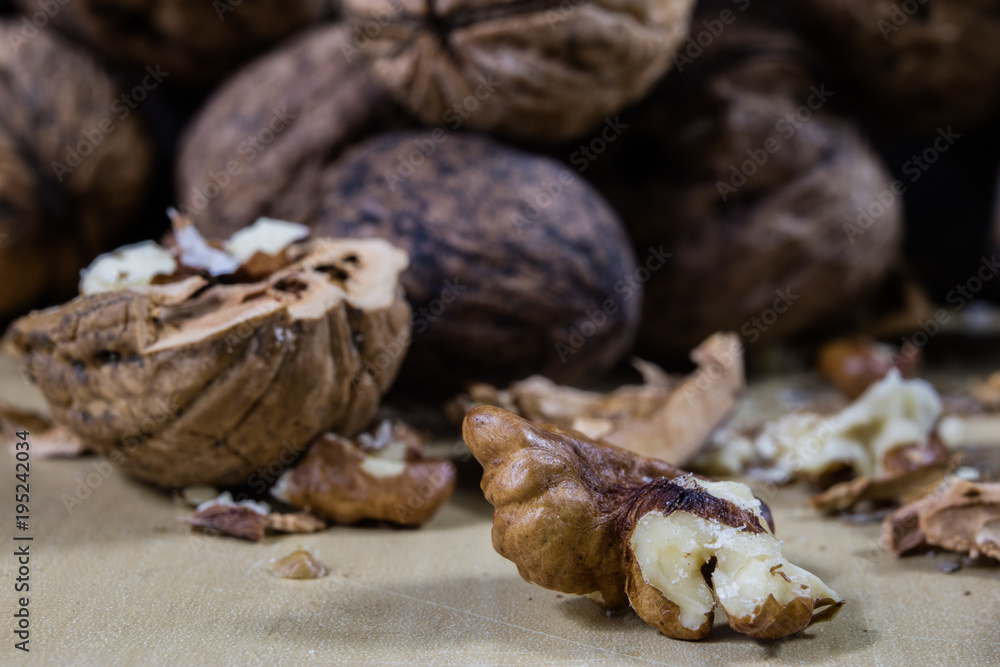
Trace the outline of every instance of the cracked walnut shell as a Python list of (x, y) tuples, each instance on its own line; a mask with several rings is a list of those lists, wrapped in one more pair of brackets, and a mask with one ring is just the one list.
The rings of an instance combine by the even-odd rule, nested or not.
[[(256, 283), (210, 284), (199, 275), (174, 282), (96, 293), (16, 320), (6, 339), (20, 355), (51, 407), (55, 419), (80, 436), (83, 442), (138, 478), (167, 488), (206, 484), (229, 486), (242, 484), (260, 467), (298, 455), (319, 432), (332, 429), (351, 435), (368, 425), (403, 358), (379, 354), (387, 341), (405, 341), (409, 338), (410, 313), (397, 278), (408, 262), (406, 253), (381, 240), (315, 240), (291, 247), (296, 261)], [(369, 370), (374, 362), (381, 371), (376, 375)]]
[(498, 0), (344, 0), (345, 17), (356, 31), (355, 49), (370, 58), (374, 74), (391, 94), (428, 125), (467, 128), (524, 141), (548, 143), (580, 136), (644, 95), (668, 68), (675, 49), (687, 33), (693, 0), (581, 0), (577, 2)]

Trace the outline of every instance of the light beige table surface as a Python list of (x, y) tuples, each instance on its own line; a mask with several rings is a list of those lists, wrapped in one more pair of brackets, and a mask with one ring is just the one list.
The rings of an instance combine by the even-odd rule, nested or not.
[[(948, 554), (897, 560), (877, 547), (878, 524), (854, 525), (817, 517), (806, 505), (804, 490), (784, 487), (768, 496), (788, 558), (820, 576), (849, 600), (838, 617), (785, 640), (762, 642), (731, 632), (721, 619), (708, 642), (690, 643), (667, 639), (626, 611), (609, 616), (589, 601), (544, 590), (522, 581), (513, 565), (494, 553), (490, 540), (491, 509), (478, 490), (478, 470), (472, 461), (460, 465), (460, 489), (436, 518), (421, 530), (337, 527), (315, 535), (270, 537), (259, 543), (195, 535), (177, 521), (190, 510), (113, 470), (105, 479), (98, 458), (35, 461), (31, 465), (31, 654), (14, 651), (11, 616), (15, 607), (13, 548), (0, 561), (2, 664), (364, 664), (684, 664), (975, 665), (1000, 665), (1000, 567), (973, 566), (943, 575), (937, 565), (958, 557)], [(285, 581), (270, 574), (269, 561), (301, 546), (312, 549), (330, 573), (315, 581)], [(13, 461), (5, 446), (0, 461), (0, 536), (9, 544), (16, 531), (13, 524)], [(21, 395), (20, 380), (0, 370), (0, 395)], [(68, 511), (64, 498), (75, 495), (80, 484), (91, 492), (82, 503)]]

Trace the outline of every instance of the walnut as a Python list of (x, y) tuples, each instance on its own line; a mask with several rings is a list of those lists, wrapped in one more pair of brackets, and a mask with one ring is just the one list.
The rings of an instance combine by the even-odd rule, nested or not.
[(271, 512), (270, 506), (266, 503), (250, 500), (235, 501), (230, 492), (224, 492), (217, 497), (199, 504), (195, 513), (181, 520), (194, 530), (215, 536), (229, 536), (256, 542), (264, 538), (267, 531), (290, 533), (307, 533), (323, 530), (327, 524), (319, 518), (304, 513), (284, 514)]
[(215, 82), (250, 57), (321, 17), (331, 8), (330, 0), (259, 0), (252, 2), (229, 0), (159, 0), (155, 2), (141, 2), (134, 0), (77, 0), (59, 3), (55, 11), (46, 8), (52, 4), (41, 0), (15, 0), (15, 4), (28, 13), (44, 12), (55, 26), (80, 39), (116, 63), (139, 70), (150, 65), (160, 66), (170, 75), (171, 81), (193, 86), (206, 86)]
[[(381, 237), (408, 251), (412, 260), (401, 280), (414, 310), (413, 340), (399, 379), (407, 388), (447, 395), (460, 390), (467, 381), (484, 381), (502, 385), (538, 373), (566, 383), (589, 381), (615, 364), (631, 346), (642, 299), (642, 285), (630, 281), (636, 270), (634, 255), (616, 214), (580, 176), (555, 162), (498, 144), (484, 137), (435, 131), (386, 133), (353, 147), (322, 173), (322, 199), (313, 200), (314, 215), (300, 220), (317, 234), (338, 237)], [(207, 236), (223, 237), (234, 231), (209, 220), (196, 223)], [(269, 214), (280, 215), (280, 196)], [(385, 354), (398, 354), (389, 345)]]
[[(622, 2), (583, 0), (568, 7), (557, 3), (528, 3), (511, 0), (344, 0), (345, 13), (360, 37), (354, 44), (371, 60), (375, 75), (392, 94), (429, 125), (470, 128), (525, 141), (550, 142), (572, 138), (590, 130), (631, 103), (641, 98), (669, 67), (672, 54), (686, 34), (693, 2), (689, 0), (626, 0)], [(368, 28), (379, 15), (385, 16), (377, 32)]]
[(700, 640), (711, 630), (716, 604), (724, 609), (734, 630), (759, 638), (782, 637), (834, 616), (844, 600), (815, 576), (785, 561), (760, 503), (743, 484), (700, 480), (658, 460), (645, 458), (558, 428), (538, 426), (499, 408), (484, 405), (468, 412), (463, 429), (464, 440), (484, 468), (482, 488), (494, 508), (493, 543), (498, 553), (514, 562), (525, 580), (561, 592), (586, 596), (610, 610), (630, 604), (644, 621), (671, 637)]
[(670, 378), (657, 365), (639, 360), (633, 362), (643, 375), (646, 383), (640, 386), (624, 386), (605, 394), (561, 386), (542, 376), (533, 376), (510, 386), (507, 390), (499, 391), (489, 385), (477, 384), (452, 407), (460, 407), (461, 417), (476, 404), (492, 404), (511, 411), (536, 423), (548, 423), (577, 431), (591, 438), (603, 440), (644, 456), (652, 456), (680, 466), (697, 453), (713, 431), (735, 406), (738, 395), (744, 385), (742, 347), (736, 334), (715, 334), (693, 351), (692, 358), (700, 368), (684, 379)]
[(814, 56), (798, 39), (753, 15), (759, 4), (753, 3), (692, 62), (667, 77), (650, 98), (621, 118), (630, 127), (594, 161), (577, 151), (570, 156), (619, 211), (640, 257), (659, 243), (673, 256), (648, 278), (636, 353), (651, 359), (682, 355), (715, 331), (739, 331), (746, 344), (777, 342), (811, 329), (844, 327), (846, 318), (876, 291), (898, 259), (902, 237), (902, 199), (891, 192), (892, 180), (881, 160), (851, 123), (833, 111), (840, 94), (809, 69)]
[(407, 426), (384, 421), (372, 436), (364, 432), (354, 442), (333, 433), (325, 433), (314, 441), (304, 459), (281, 478), (270, 493), (281, 500), (341, 524), (352, 524), (364, 520), (382, 521), (403, 526), (419, 526), (428, 522), (454, 491), (456, 469), (450, 461), (425, 457), (422, 439)]
[(788, 3), (791, 13), (798, 18), (813, 38), (846, 73), (859, 90), (859, 97), (879, 110), (887, 121), (921, 131), (935, 132), (940, 126), (977, 124), (986, 121), (1000, 109), (1000, 91), (996, 84), (1000, 74), (1000, 55), (994, 42), (1000, 27), (1000, 2), (996, 0), (964, 0), (900, 3), (893, 0), (806, 0)]
[(244, 484), (256, 470), (276, 460), (289, 464), (316, 434), (333, 427), (346, 434), (359, 432), (374, 415), (381, 395), (392, 383), (400, 358), (384, 359), (384, 371), (375, 377), (366, 371), (386, 342), (408, 337), (410, 312), (397, 281), (407, 262), (406, 254), (382, 240), (314, 240), (293, 246), (294, 262), (261, 281), (224, 283), (206, 275), (181, 276), (174, 282), (136, 286), (81, 296), (62, 306), (35, 313), (14, 322), (5, 339), (21, 356), (51, 407), (54, 418), (80, 436), (83, 442), (138, 478), (169, 488), (206, 484), (229, 486)]
[(21, 314), (42, 300), (71, 296), (81, 268), (102, 251), (113, 247), (130, 225), (150, 182), (153, 163), (153, 143), (137, 113), (131, 113), (122, 120), (112, 107), (120, 91), (90, 55), (66, 43), (47, 30), (37, 30), (29, 40), (22, 35), (22, 21), (11, 18), (0, 20), (0, 103), (5, 118), (0, 131), (0, 321)]
[(830, 379), (840, 392), (850, 399), (857, 399), (868, 387), (882, 379), (891, 368), (897, 368), (903, 378), (913, 378), (923, 358), (918, 347), (903, 351), (886, 344), (881, 344), (870, 338), (862, 337), (850, 339), (838, 339), (825, 344), (819, 352), (818, 366), (821, 372)]
[(370, 74), (362, 59), (345, 60), (342, 51), (353, 39), (348, 27), (338, 24), (320, 26), (298, 36), (242, 69), (220, 86), (187, 127), (180, 141), (176, 171), (179, 209), (209, 236), (228, 237), (261, 216), (311, 223), (321, 214), (325, 171), (344, 148), (379, 129), (405, 123)]

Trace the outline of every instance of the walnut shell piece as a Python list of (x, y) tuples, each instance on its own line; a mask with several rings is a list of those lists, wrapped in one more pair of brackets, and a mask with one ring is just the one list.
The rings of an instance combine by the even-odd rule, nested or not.
[(390, 427), (389, 422), (383, 422), (373, 439), (361, 436), (356, 443), (333, 433), (325, 433), (314, 441), (304, 459), (283, 477), (272, 493), (288, 503), (341, 524), (352, 524), (364, 520), (382, 521), (403, 526), (420, 526), (429, 520), (452, 494), (456, 479), (456, 469), (450, 461), (424, 457), (421, 442), (409, 428), (400, 424)]
[(824, 345), (819, 352), (818, 361), (819, 370), (829, 379), (843, 395), (852, 400), (861, 395), (868, 387), (882, 379), (891, 368), (897, 368), (903, 378), (911, 378), (915, 376), (922, 359), (919, 348), (913, 347), (903, 352), (890, 345), (879, 343), (873, 339), (865, 337), (833, 340)]
[[(61, 40), (50, 30), (36, 30), (26, 18), (0, 20), (0, 108), (4, 108), (0, 134), (0, 322), (24, 313), (43, 299), (66, 298), (74, 293), (80, 270), (98, 253), (114, 247), (131, 222), (150, 183), (153, 167), (153, 143), (137, 112), (122, 119), (113, 106), (121, 91), (89, 54)], [(33, 31), (27, 40), (25, 24)]]
[(482, 488), (494, 508), (493, 543), (497, 552), (515, 563), (522, 578), (547, 588), (585, 596), (610, 609), (631, 605), (643, 620), (669, 636), (680, 639), (702, 639), (711, 629), (716, 604), (723, 606), (735, 630), (759, 638), (782, 637), (834, 616), (844, 600), (815, 576), (785, 561), (759, 502), (744, 484), (703, 481), (674, 467), (556, 427), (538, 426), (497, 407), (483, 406), (469, 411), (462, 430), (466, 443), (484, 468)]
[[(62, 306), (31, 314), (13, 323), (5, 339), (22, 357), (51, 407), (54, 418), (80, 436), (83, 442), (138, 478), (165, 487), (244, 485), (256, 470), (277, 460), (290, 462), (317, 433), (333, 428), (345, 433), (359, 432), (375, 414), (380, 397), (391, 383), (402, 358), (382, 354), (381, 347), (391, 341), (404, 347), (409, 337), (410, 311), (397, 280), (408, 261), (405, 253), (383, 241), (317, 239), (297, 246), (298, 260), (260, 282), (210, 285), (199, 275), (173, 283), (104, 292), (78, 298)], [(366, 370), (374, 362), (384, 369), (376, 376)]]
[[(644, 95), (669, 67), (672, 54), (687, 32), (693, 0), (585, 0), (569, 5), (556, 2), (521, 2), (510, 0), (344, 0), (345, 15), (359, 37), (354, 43), (371, 60), (374, 73), (387, 90), (430, 126), (464, 127), (524, 141), (552, 142), (580, 136)], [(376, 31), (370, 29), (374, 16), (385, 24)]]
[(326, 573), (326, 568), (308, 551), (304, 549), (299, 549), (279, 559), (273, 560), (271, 564), (272, 571), (277, 577), (300, 580), (309, 580), (323, 577)]

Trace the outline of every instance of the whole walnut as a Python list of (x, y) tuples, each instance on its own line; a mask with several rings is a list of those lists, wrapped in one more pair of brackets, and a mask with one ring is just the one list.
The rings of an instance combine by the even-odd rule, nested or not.
[(176, 170), (178, 199), (181, 211), (210, 230), (224, 229), (224, 237), (263, 216), (301, 222), (313, 219), (319, 214), (323, 172), (345, 147), (374, 130), (406, 123), (371, 76), (361, 58), (349, 63), (341, 55), (352, 39), (348, 27), (335, 24), (312, 29), (242, 69), (215, 92), (182, 136)]
[(983, 122), (1000, 111), (1000, 52), (996, 43), (1000, 30), (1000, 0), (952, 0), (945, 2), (882, 0), (797, 0), (788, 4), (794, 14), (858, 86), (866, 99), (879, 108), (888, 121), (927, 132), (951, 124), (965, 126)]
[(343, 0), (345, 18), (354, 26), (354, 38), (349, 57), (362, 53), (372, 61), (374, 73), (390, 93), (429, 126), (464, 127), (527, 142), (554, 142), (584, 134), (644, 95), (670, 66), (672, 54), (686, 36), (693, 0), (568, 0), (564, 3), (505, 0)]
[(50, 31), (40, 30), (25, 40), (21, 21), (10, 18), (0, 21), (0, 105), (4, 117), (0, 127), (0, 321), (17, 315), (46, 298), (63, 297), (75, 291), (81, 269), (97, 254), (114, 246), (139, 206), (152, 176), (153, 144), (136, 112), (115, 105), (120, 92), (89, 55), (63, 42)]
[(119, 64), (141, 70), (147, 67), (160, 68), (168, 74), (171, 83), (199, 86), (207, 86), (217, 81), (247, 59), (331, 11), (331, 0), (213, 0), (75, 0), (15, 0), (16, 4), (38, 24), (51, 23), (67, 33), (83, 40), (107, 58)]
[[(732, 22), (704, 52), (668, 78), (652, 98), (621, 121), (629, 127), (592, 161), (577, 153), (573, 157), (621, 213), (638, 251), (640, 263), (648, 268), (639, 353), (651, 358), (683, 354), (714, 331), (739, 331), (748, 345), (761, 339), (780, 340), (814, 327), (840, 323), (883, 279), (896, 260), (901, 240), (902, 199), (892, 192), (890, 178), (877, 156), (848, 121), (834, 114), (829, 106), (836, 93), (818, 82), (809, 69), (810, 54), (797, 39), (749, 13)], [(655, 260), (651, 248), (673, 255), (665, 261)]]
[[(630, 347), (637, 327), (641, 289), (626, 282), (635, 270), (634, 256), (618, 217), (596, 191), (573, 170), (551, 160), (515, 150), (481, 136), (433, 131), (384, 133), (355, 146), (318, 175), (321, 197), (301, 205), (313, 213), (296, 221), (312, 226), (317, 234), (341, 237), (381, 237), (406, 250), (412, 261), (400, 279), (414, 311), (412, 346), (401, 371), (400, 381), (423, 391), (453, 392), (468, 380), (504, 384), (538, 372), (563, 382), (587, 380), (612, 366)], [(222, 229), (216, 218), (205, 218), (198, 223), (205, 235), (225, 237), (236, 227)], [(277, 198), (264, 214), (276, 217), (296, 203)]]

